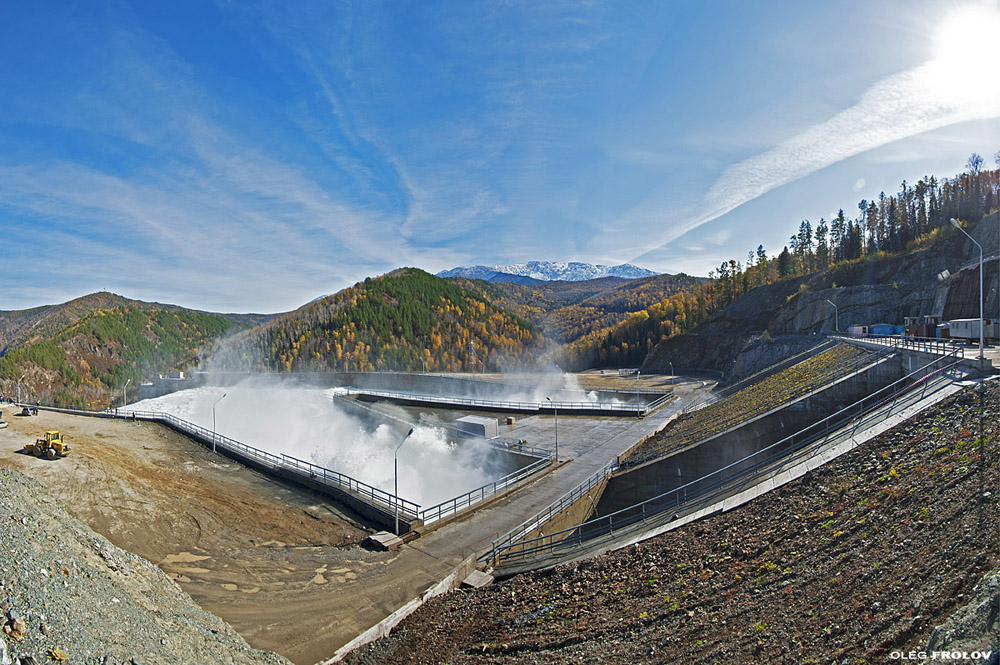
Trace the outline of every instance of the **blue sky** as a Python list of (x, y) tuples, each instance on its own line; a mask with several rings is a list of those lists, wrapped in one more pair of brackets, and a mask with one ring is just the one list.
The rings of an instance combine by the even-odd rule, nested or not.
[(97, 290), (216, 311), (282, 311), (404, 264), (434, 272), (459, 265), (555, 260), (637, 264), (658, 271), (704, 275), (725, 260), (743, 257), (759, 244), (775, 255), (803, 219), (831, 218), (841, 206), (853, 217), (857, 202), (933, 173), (940, 178), (959, 174), (971, 152), (983, 154), (990, 168), (1000, 144), (999, 34), (998, 3), (912, 0), (853, 1), (447, 2), (64, 2), (0, 1), (0, 310), (64, 301)]

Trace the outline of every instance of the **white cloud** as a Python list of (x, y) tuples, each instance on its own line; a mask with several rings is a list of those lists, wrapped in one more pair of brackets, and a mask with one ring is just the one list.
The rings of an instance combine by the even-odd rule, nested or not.
[[(889, 77), (874, 84), (850, 107), (786, 140), (769, 150), (734, 164), (725, 169), (706, 194), (701, 209), (676, 224), (664, 225), (656, 219), (657, 211), (648, 205), (636, 211), (630, 223), (642, 222), (664, 230), (650, 242), (642, 242), (641, 236), (632, 248), (633, 253), (646, 253), (651, 246), (662, 246), (699, 227), (776, 188), (802, 178), (845, 159), (909, 137), (967, 121), (1000, 117), (1000, 87), (988, 84), (996, 75), (984, 70), (976, 84), (958, 88), (950, 80), (951, 67), (946, 61), (932, 60), (918, 67)], [(986, 64), (965, 63), (966, 67), (986, 67)]]

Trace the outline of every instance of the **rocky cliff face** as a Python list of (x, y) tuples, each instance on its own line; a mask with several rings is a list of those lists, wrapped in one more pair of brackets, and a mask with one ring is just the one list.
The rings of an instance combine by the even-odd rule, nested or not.
[[(725, 372), (730, 381), (763, 368), (761, 363), (774, 362), (809, 345), (783, 341), (779, 344), (761, 344), (762, 336), (778, 340), (790, 335), (806, 335), (833, 332), (838, 318), (840, 331), (851, 325), (903, 324), (904, 317), (941, 313), (947, 318), (974, 318), (979, 316), (979, 250), (956, 230), (948, 228), (930, 247), (898, 256), (874, 258), (842, 264), (825, 271), (756, 288), (727, 307), (718, 317), (702, 325), (692, 334), (671, 338), (658, 345), (647, 357), (642, 369), (649, 371), (664, 371), (672, 361), (675, 367), (701, 367)], [(998, 216), (994, 213), (969, 231), (983, 246), (987, 257), (993, 256), (984, 269), (986, 317), (998, 315), (997, 272)], [(753, 352), (753, 357), (738, 360), (742, 352)]]

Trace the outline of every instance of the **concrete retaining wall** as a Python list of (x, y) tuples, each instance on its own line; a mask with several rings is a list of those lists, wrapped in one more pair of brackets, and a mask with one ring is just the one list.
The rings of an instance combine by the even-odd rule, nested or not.
[(599, 515), (613, 513), (669, 491), (705, 476), (742, 459), (786, 437), (887, 386), (905, 374), (904, 365), (911, 365), (900, 354), (880, 361), (866, 369), (813, 392), (785, 406), (760, 416), (736, 428), (729, 430), (672, 455), (627, 470), (613, 476), (597, 507)]
[[(231, 386), (253, 379), (287, 381), (322, 387), (334, 387), (351, 386), (359, 389), (388, 390), (472, 398), (492, 399), (501, 400), (517, 394), (531, 394), (538, 386), (531, 384), (532, 378), (524, 376), (524, 384), (518, 384), (516, 375), (509, 377), (512, 382), (506, 383), (498, 381), (467, 378), (408, 372), (322, 372), (268, 373), (213, 372), (191, 374), (184, 388), (202, 385)], [(634, 391), (585, 391), (596, 393), (600, 401), (634, 400)], [(580, 401), (580, 391), (569, 391), (552, 388), (545, 394), (557, 401)]]

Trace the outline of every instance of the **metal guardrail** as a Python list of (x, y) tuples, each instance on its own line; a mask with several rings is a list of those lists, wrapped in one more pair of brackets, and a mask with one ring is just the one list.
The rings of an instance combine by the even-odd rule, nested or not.
[(36, 404), (40, 408), (78, 415), (116, 419), (118, 418), (159, 422), (223, 450), (251, 460), (259, 466), (294, 474), (307, 479), (311, 482), (347, 493), (377, 508), (393, 513), (398, 509), (401, 516), (407, 519), (421, 519), (427, 525), (471, 507), (499, 493), (547, 467), (552, 461), (548, 455), (509, 475), (459, 496), (426, 509), (418, 504), (358, 480), (352, 477), (288, 455), (275, 455), (164, 412), (152, 411), (134, 411), (123, 408), (106, 411), (94, 411), (67, 408), (48, 404)]
[(367, 396), (404, 401), (418, 401), (424, 403), (476, 407), (501, 411), (506, 410), (537, 412), (546, 412), (554, 410), (577, 411), (620, 413), (630, 415), (640, 413), (645, 416), (649, 409), (649, 404), (598, 402), (529, 402), (447, 397), (375, 390), (365, 390), (349, 389), (345, 395), (352, 396)]
[(665, 394), (658, 398), (647, 404), (646, 409), (646, 414), (649, 414), (670, 402), (674, 399), (674, 395), (673, 392)]
[(897, 349), (905, 349), (930, 353), (938, 353), (946, 355), (958, 354), (965, 359), (965, 340), (932, 338), (910, 337), (903, 335), (877, 335), (869, 334), (851, 335), (839, 334), (832, 337), (849, 342), (867, 342), (887, 346)]
[[(959, 365), (958, 350), (953, 350), (878, 391), (795, 433), (748, 456), (688, 483), (652, 498), (610, 514), (561, 531), (527, 540), (510, 540), (505, 543), (495, 541), (493, 549), (481, 558), (497, 566), (504, 562), (534, 558), (557, 549), (579, 546), (585, 541), (604, 535), (608, 535), (670, 509), (677, 510), (696, 501), (700, 504), (707, 505), (717, 500), (726, 492), (780, 460), (786, 460), (792, 455), (845, 426), (859, 424), (863, 417), (906, 394), (932, 377)], [(937, 369), (930, 369), (939, 364), (945, 365)]]
[(466, 508), (473, 506), (501, 493), (505, 490), (551, 465), (551, 457), (538, 460), (523, 468), (498, 480), (471, 491), (465, 494), (420, 511), (419, 515), (425, 524), (430, 524), (457, 513)]
[(565, 494), (547, 507), (502, 536), (493, 541), (491, 551), (479, 557), (480, 561), (492, 560), (496, 561), (500, 553), (512, 547), (530, 533), (539, 529), (581, 498), (589, 491), (603, 482), (618, 468), (617, 460), (609, 463), (569, 492)]

